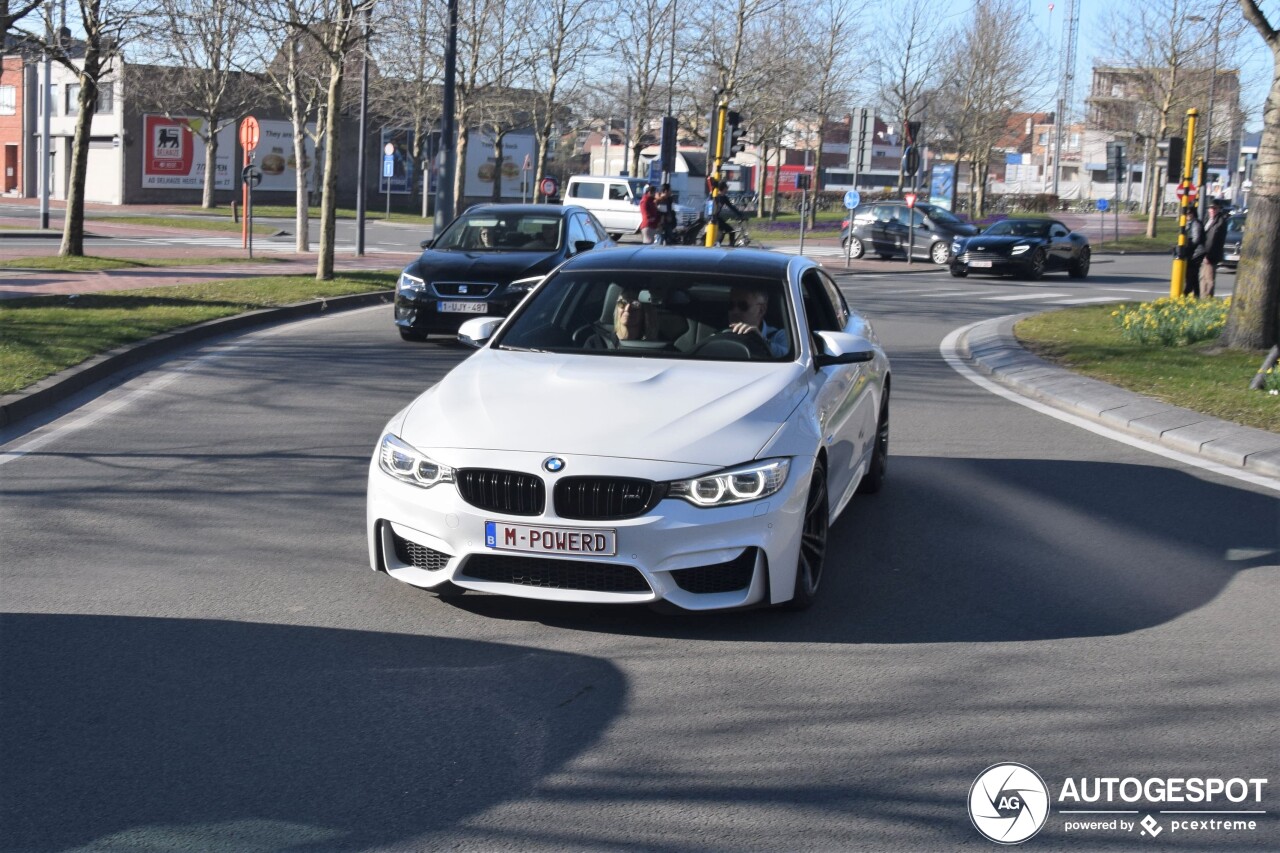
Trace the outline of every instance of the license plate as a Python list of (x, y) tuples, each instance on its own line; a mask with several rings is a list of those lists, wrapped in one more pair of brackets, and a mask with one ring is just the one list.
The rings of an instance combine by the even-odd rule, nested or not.
[(485, 521), (485, 544), (489, 549), (535, 553), (571, 555), (613, 556), (617, 554), (616, 541), (616, 531), (612, 529), (579, 529)]
[(988, 268), (992, 267), (993, 263), (992, 261), (975, 260), (970, 262), (969, 266), (977, 268)]
[(1230, 261), (1234, 261), (1239, 262), (1240, 258), (1239, 254), (1229, 253), (1224, 256), (1224, 260)]
[(460, 301), (456, 302), (437, 302), (437, 311), (444, 313), (466, 313), (483, 314), (487, 313), (487, 306), (485, 302), (467, 301)]

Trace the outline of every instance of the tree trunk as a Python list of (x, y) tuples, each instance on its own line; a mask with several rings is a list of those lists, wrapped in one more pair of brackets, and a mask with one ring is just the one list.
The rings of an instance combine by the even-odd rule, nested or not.
[(1263, 115), (1263, 129), (1249, 202), (1248, 218), (1231, 307), (1223, 337), (1225, 346), (1240, 349), (1266, 349), (1280, 342), (1280, 244), (1275, 240), (1280, 231), (1280, 48), (1275, 48), (1275, 68)]
[(491, 190), (491, 200), (495, 203), (501, 202), (502, 168), (504, 161), (504, 132), (495, 134), (493, 147), (494, 159), (493, 182)]
[(295, 248), (298, 253), (308, 253), (310, 249), (309, 230), (309, 208), (310, 194), (308, 182), (315, 166), (306, 159), (306, 116), (297, 87), (298, 82), (295, 76), (291, 83), (290, 102), (290, 118), (293, 129), (295, 162), (300, 165), (295, 171), (295, 205), (296, 209), (295, 222)]
[(456, 166), (453, 178), (454, 182), (454, 210), (445, 211), (444, 219), (446, 224), (454, 219), (463, 208), (466, 171), (466, 157), (468, 146), (469, 127), (460, 120), (457, 124)]
[(97, 86), (94, 78), (98, 72), (98, 64), (95, 56), (91, 67), (90, 58), (86, 55), (85, 70), (79, 78), (80, 89), (77, 101), (78, 111), (71, 153), (70, 172), (68, 179), (63, 236), (59, 252), (60, 256), (84, 257), (84, 221), (85, 187), (93, 111), (97, 96)]
[(204, 138), (205, 156), (205, 174), (203, 183), (202, 202), (202, 208), (209, 209), (215, 207), (214, 196), (217, 174), (216, 170), (218, 142), (217, 135), (217, 121), (210, 121), (207, 126), (208, 136)]
[(341, 107), (343, 76), (344, 72), (343, 61), (331, 62), (324, 136), (325, 148), (325, 165), (323, 175), (323, 189), (320, 214), (320, 241), (316, 276), (317, 280), (331, 280), (334, 276), (335, 244), (336, 233), (337, 181), (339, 163)]

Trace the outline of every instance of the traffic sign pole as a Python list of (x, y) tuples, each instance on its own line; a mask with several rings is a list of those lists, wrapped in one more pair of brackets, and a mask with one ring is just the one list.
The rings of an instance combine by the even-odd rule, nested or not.
[[(1187, 246), (1186, 224), (1187, 220), (1188, 194), (1194, 200), (1194, 192), (1191, 188), (1190, 176), (1193, 164), (1193, 145), (1187, 144), (1184, 154), (1183, 180), (1177, 192), (1179, 203), (1179, 226), (1177, 248), (1172, 264), (1170, 286), (1170, 298), (1176, 298), (1183, 295), (1187, 263), (1184, 257)], [(1187, 111), (1186, 130), (1186, 139), (1195, 140), (1198, 111), (1193, 107)]]
[[(260, 125), (254, 116), (248, 116), (240, 123), (239, 134), (239, 140), (244, 153), (244, 161), (243, 165), (246, 169), (252, 164), (253, 158), (251, 154), (257, 146), (260, 136)], [(250, 247), (250, 257), (252, 257), (250, 243), (251, 229), (248, 222), (250, 195), (249, 184), (245, 183), (242, 196), (245, 215), (242, 226), (242, 247)]]
[(904, 199), (909, 212), (908, 223), (908, 228), (907, 261), (908, 265), (913, 264), (914, 240), (914, 208), (917, 198), (916, 193), (912, 192), (904, 193)]
[(844, 205), (848, 211), (849, 235), (849, 239), (844, 243), (845, 255), (845, 268), (849, 269), (851, 258), (851, 247), (853, 236), (853, 221), (854, 211), (860, 203), (860, 194), (855, 190), (848, 190), (844, 197)]

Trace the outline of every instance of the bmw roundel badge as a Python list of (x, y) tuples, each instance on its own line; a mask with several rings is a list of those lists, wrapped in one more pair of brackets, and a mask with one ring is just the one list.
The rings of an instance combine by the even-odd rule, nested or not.
[(565, 465), (565, 461), (561, 458), (552, 456), (543, 461), (543, 467), (547, 472), (556, 473), (564, 469)]

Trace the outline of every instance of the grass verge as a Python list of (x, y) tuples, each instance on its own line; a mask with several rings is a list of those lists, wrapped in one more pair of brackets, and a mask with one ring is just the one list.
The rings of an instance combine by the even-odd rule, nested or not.
[(309, 276), (276, 276), (217, 283), (152, 288), (122, 292), (84, 294), (77, 297), (35, 297), (0, 301), (0, 393), (12, 393), (108, 350), (178, 328), (262, 308), (276, 307), (313, 299), (392, 289), (398, 271), (352, 272), (329, 281), (318, 281)]
[[(235, 222), (228, 216), (175, 216), (126, 215), (106, 217), (86, 218), (89, 223), (108, 223), (189, 230), (242, 233), (242, 224)], [(271, 235), (277, 231), (276, 226), (256, 224), (253, 229), (254, 235)]]
[(1020, 321), (1013, 330), (1020, 343), (1040, 357), (1076, 372), (1182, 407), (1247, 426), (1280, 433), (1280, 398), (1247, 388), (1265, 356), (1264, 352), (1224, 350), (1214, 341), (1182, 347), (1135, 344), (1122, 339), (1111, 314), (1122, 306), (1111, 304), (1058, 310)]
[(69, 272), (88, 272), (136, 268), (161, 268), (210, 265), (248, 262), (270, 264), (281, 260), (274, 257), (248, 259), (244, 257), (219, 257), (215, 258), (185, 257), (158, 259), (141, 258), (131, 259), (90, 256), (66, 257), (54, 256), (34, 256), (0, 261), (0, 268), (15, 269), (30, 269)]

